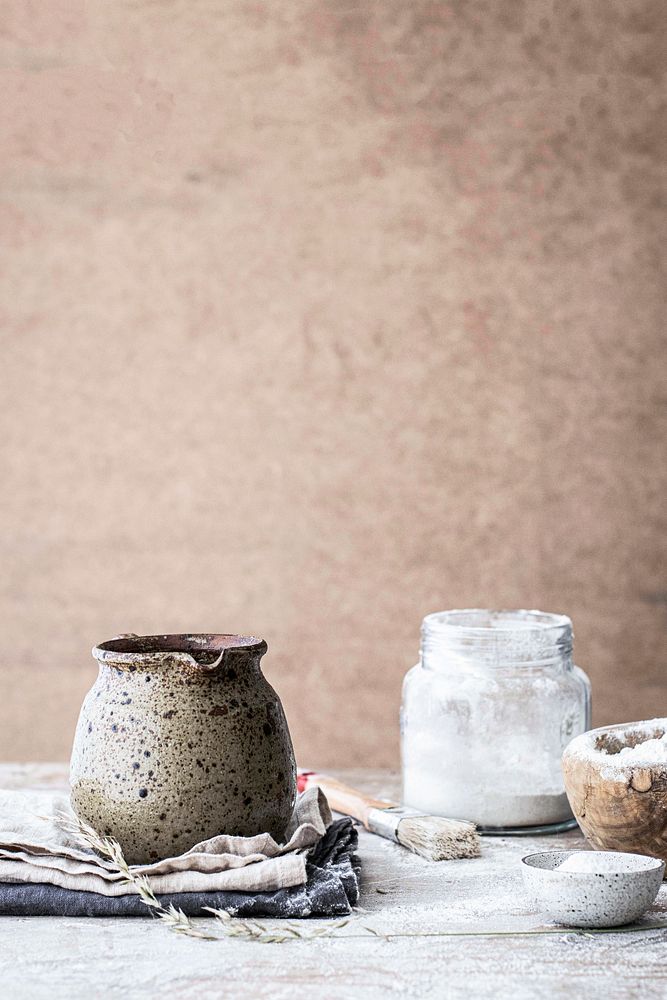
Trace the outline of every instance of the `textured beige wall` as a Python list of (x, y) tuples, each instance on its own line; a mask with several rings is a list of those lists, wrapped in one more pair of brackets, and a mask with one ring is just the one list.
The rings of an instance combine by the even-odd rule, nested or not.
[(120, 631), (218, 630), (256, 633), (269, 641), (266, 671), (283, 696), (301, 759), (318, 765), (395, 762), (400, 678), (416, 657), (419, 621), (425, 612), (452, 606), (536, 606), (573, 615), (579, 661), (592, 675), (598, 723), (667, 713), (664, 661), (665, 589), (659, 518), (664, 483), (658, 410), (664, 318), (659, 279), (664, 142), (662, 0), (454, 0), (279, 0), (271, 3), (204, 0), (4, 0), (0, 16), (3, 120), (0, 137), (2, 269), (0, 757), (66, 757), (78, 706), (95, 673), (88, 647)]

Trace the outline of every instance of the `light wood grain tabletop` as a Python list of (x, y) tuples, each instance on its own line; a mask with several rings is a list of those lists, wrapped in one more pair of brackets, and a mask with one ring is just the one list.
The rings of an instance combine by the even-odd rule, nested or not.
[[(614, 932), (579, 932), (553, 926), (524, 897), (519, 866), (520, 857), (532, 851), (581, 847), (585, 841), (577, 831), (555, 837), (484, 838), (481, 859), (432, 864), (363, 831), (359, 840), (362, 863), (362, 909), (332, 937), (268, 944), (233, 939), (211, 942), (179, 937), (153, 919), (0, 918), (0, 995), (7, 1000), (15, 998), (157, 998), (264, 998), (292, 1000), (298, 995), (319, 1000), (374, 998), (540, 998), (602, 1000), (663, 1000), (667, 995), (667, 882), (655, 905), (639, 926)], [(66, 787), (68, 769), (63, 765), (0, 764), (0, 787)], [(380, 796), (396, 794), (397, 778), (388, 772), (359, 769), (338, 774)], [(309, 926), (325, 925), (322, 920), (304, 922)]]

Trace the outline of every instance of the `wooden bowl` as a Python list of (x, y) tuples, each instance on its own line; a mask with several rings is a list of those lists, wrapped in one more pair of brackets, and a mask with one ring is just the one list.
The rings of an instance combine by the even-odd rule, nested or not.
[(625, 747), (635, 748), (649, 739), (661, 738), (667, 730), (667, 717), (643, 722), (623, 724), (592, 730), (573, 739), (564, 752), (562, 763), (566, 790), (572, 810), (587, 839), (596, 849), (628, 852), (647, 855), (667, 861), (667, 763), (652, 763), (648, 760), (625, 760), (626, 755), (618, 756)]

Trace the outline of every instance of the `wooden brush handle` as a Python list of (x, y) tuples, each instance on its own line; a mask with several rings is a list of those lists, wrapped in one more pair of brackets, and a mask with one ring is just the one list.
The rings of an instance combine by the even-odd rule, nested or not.
[(384, 809), (394, 806), (393, 802), (373, 798), (358, 790), (346, 785), (332, 777), (312, 772), (302, 772), (299, 776), (299, 787), (301, 791), (316, 785), (322, 789), (332, 809), (336, 811), (352, 817), (360, 821), (367, 827), (369, 812), (373, 809)]

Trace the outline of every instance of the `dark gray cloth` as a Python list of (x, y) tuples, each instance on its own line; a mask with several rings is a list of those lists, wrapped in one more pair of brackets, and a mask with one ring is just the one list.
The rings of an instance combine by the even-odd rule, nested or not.
[[(157, 897), (162, 905), (172, 904), (189, 916), (207, 916), (201, 909), (207, 906), (225, 910), (240, 917), (285, 917), (289, 918), (337, 916), (348, 914), (358, 900), (359, 859), (355, 853), (358, 840), (357, 832), (351, 820), (346, 818), (334, 821), (320, 840), (308, 853), (307, 865), (308, 877), (306, 884), (269, 892), (252, 893), (231, 891), (179, 893)], [(63, 888), (45, 883), (34, 884), (0, 883), (0, 916), (83, 916), (96, 917), (119, 916), (151, 916), (150, 911), (135, 894), (113, 897)]]

